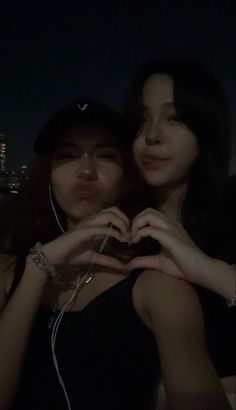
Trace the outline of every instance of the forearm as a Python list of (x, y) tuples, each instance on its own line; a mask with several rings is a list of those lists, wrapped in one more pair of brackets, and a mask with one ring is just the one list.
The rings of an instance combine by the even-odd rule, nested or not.
[(31, 261), (27, 259), (26, 267), (21, 280), (15, 292), (1, 315), (0, 322), (0, 393), (0, 408), (6, 410), (14, 395), (23, 361), (25, 351), (33, 320), (38, 309), (42, 296), (43, 291), (47, 280), (46, 274), (38, 269)]
[(235, 290), (235, 274), (236, 276), (235, 266), (220, 260), (209, 258), (208, 263), (205, 270), (201, 274), (199, 282), (199, 285), (208, 289), (212, 291), (221, 296), (227, 300), (231, 300), (234, 294)]
[(163, 377), (167, 395), (168, 405), (168, 410), (181, 410), (185, 409), (192, 410), (227, 410), (231, 409), (219, 379), (204, 347), (195, 346), (190, 344), (183, 346), (181, 342), (181, 346), (173, 348), (161, 348), (161, 364)]

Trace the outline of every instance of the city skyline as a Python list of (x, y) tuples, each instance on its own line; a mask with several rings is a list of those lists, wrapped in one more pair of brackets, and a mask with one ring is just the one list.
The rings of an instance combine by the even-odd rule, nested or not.
[(164, 2), (152, 1), (143, 4), (130, 0), (129, 2), (100, 0), (100, 2), (80, 2), (73, 8), (69, 3), (63, 4), (58, 3), (56, 8), (49, 2), (46, 9), (40, 4), (25, 4), (21, 2), (6, 2), (1, 5), (1, 18), (0, 33), (3, 40), (1, 47), (0, 86), (0, 129), (6, 133), (8, 141), (7, 162), (10, 168), (19, 168), (22, 163), (27, 163), (32, 156), (32, 147), (34, 138), (53, 112), (76, 97), (88, 95), (105, 103), (122, 112), (128, 88), (138, 66), (146, 61), (156, 57), (177, 56), (203, 61), (210, 67), (222, 85), (228, 97), (232, 110), (234, 129), (234, 145), (232, 145), (232, 160), (235, 165), (236, 136), (235, 116), (236, 96), (236, 85), (235, 74), (236, 68), (234, 39), (236, 35), (234, 0), (217, 1), (212, 4), (201, 0), (189, 2), (182, 0), (177, 3), (170, 0)]

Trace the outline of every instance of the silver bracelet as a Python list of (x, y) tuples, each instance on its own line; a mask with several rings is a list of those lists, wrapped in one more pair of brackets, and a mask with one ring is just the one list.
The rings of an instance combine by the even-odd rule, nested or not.
[(236, 306), (236, 266), (235, 264), (231, 265), (234, 267), (235, 273), (234, 288), (234, 294), (231, 300), (226, 302), (228, 307), (231, 307)]
[(44, 253), (42, 249), (42, 243), (38, 242), (31, 248), (30, 249), (30, 255), (32, 260), (36, 265), (39, 269), (43, 270), (46, 273), (52, 278), (55, 279), (59, 276), (54, 266), (49, 262)]

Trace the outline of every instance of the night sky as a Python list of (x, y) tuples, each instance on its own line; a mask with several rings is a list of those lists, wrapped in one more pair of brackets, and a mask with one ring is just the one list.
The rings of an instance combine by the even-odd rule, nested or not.
[(33, 139), (39, 130), (53, 112), (66, 103), (77, 97), (85, 95), (101, 100), (118, 110), (122, 110), (127, 89), (138, 65), (152, 58), (163, 56), (173, 56), (188, 57), (206, 62), (221, 82), (229, 98), (233, 110), (236, 105), (236, 62), (235, 58), (236, 14), (233, 0), (211, 1), (173, 1), (167, 0), (157, 1), (103, 1), (77, 1), (76, 6), (69, 1), (32, 2), (28, 5), (22, 1), (7, 0), (0, 8), (1, 61), (0, 66), (0, 129), (6, 132), (8, 139), (7, 164), (9, 168), (18, 167), (30, 159)]

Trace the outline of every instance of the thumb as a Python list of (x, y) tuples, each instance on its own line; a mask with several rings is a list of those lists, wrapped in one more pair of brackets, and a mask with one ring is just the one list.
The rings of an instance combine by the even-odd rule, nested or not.
[(158, 255), (153, 255), (155, 256), (147, 256), (137, 257), (133, 259), (127, 264), (128, 268), (128, 269), (132, 270), (138, 268), (155, 269), (159, 269), (159, 259)]

